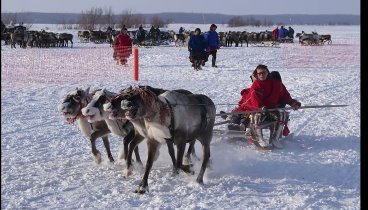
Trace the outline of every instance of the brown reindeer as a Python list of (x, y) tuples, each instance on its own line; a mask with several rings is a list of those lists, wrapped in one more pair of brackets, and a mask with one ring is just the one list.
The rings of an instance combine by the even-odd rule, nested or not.
[[(203, 184), (203, 178), (210, 156), (210, 145), (215, 118), (216, 110), (213, 101), (205, 95), (195, 94), (186, 95), (175, 91), (167, 91), (158, 96), (153, 92), (147, 88), (135, 88), (128, 92), (129, 96), (125, 99), (121, 101), (121, 108), (126, 111), (125, 115), (133, 124), (136, 130), (147, 139), (148, 155), (145, 172), (138, 189), (134, 192), (143, 194), (148, 190), (148, 177), (154, 161), (158, 158), (158, 154), (160, 145), (168, 142), (172, 142), (176, 145), (177, 151), (176, 159), (172, 157), (176, 169), (180, 169), (187, 173), (194, 173), (189, 165), (183, 165), (183, 159), (186, 143), (196, 139), (201, 142), (203, 150), (203, 159), (201, 169), (196, 180), (199, 183)], [(174, 151), (169, 148), (169, 152)]]
[[(108, 113), (109, 119), (118, 121), (121, 120), (127, 120), (125, 115), (126, 111), (121, 108), (121, 101), (131, 96), (127, 93), (132, 90), (132, 87), (120, 90), (118, 95), (109, 100), (109, 102), (104, 104), (104, 111)], [(126, 169), (125, 176), (129, 176), (132, 172), (132, 153), (135, 148), (143, 139), (139, 139), (141, 140), (135, 141), (135, 140), (130, 143), (127, 155), (126, 164), (127, 168)], [(195, 141), (191, 141), (187, 152), (185, 158), (185, 163), (192, 163), (191, 156), (198, 159), (195, 152), (194, 144), (195, 146)], [(169, 152), (171, 156), (174, 166), (174, 172), (177, 172), (174, 152), (173, 146), (171, 141), (167, 141)], [(149, 88), (154, 94), (159, 95), (167, 91), (163, 89), (155, 88), (148, 86), (140, 86), (142, 87)], [(189, 91), (181, 89), (175, 91), (185, 94), (193, 94)]]

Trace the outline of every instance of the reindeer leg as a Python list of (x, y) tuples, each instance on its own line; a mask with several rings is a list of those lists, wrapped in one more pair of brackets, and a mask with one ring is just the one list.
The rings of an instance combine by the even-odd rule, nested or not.
[(200, 171), (196, 180), (198, 184), (203, 184), (203, 178), (205, 171), (207, 167), (207, 163), (209, 162), (210, 154), (210, 147), (209, 143), (206, 143), (210, 141), (202, 140), (201, 143), (202, 143), (203, 153), (203, 160), (202, 165)]
[(136, 159), (137, 162), (141, 164), (142, 164), (142, 162), (140, 158), (138, 146), (136, 146), (134, 150), (135, 155)]
[(106, 149), (107, 154), (110, 161), (110, 162), (114, 162), (114, 161), (110, 148), (109, 139), (108, 141), (108, 136), (104, 136), (102, 137), (104, 145)]
[(180, 143), (177, 144), (177, 167), (183, 170), (184, 172), (194, 174), (194, 171), (191, 170), (191, 165), (183, 165), (183, 158), (185, 150), (186, 145), (186, 141), (182, 140), (182, 141), (179, 140)]
[(96, 149), (96, 145), (95, 142), (97, 138), (97, 135), (93, 135), (97, 133), (98, 132), (93, 132), (95, 133), (92, 133), (90, 138), (91, 144), (92, 153), (95, 159), (96, 164), (100, 164), (101, 162), (101, 156), (100, 152)]
[(134, 130), (132, 130), (124, 137), (123, 141), (124, 151), (123, 149), (123, 154), (120, 154), (119, 157), (121, 159), (127, 160), (125, 159), (127, 159), (128, 151), (128, 147), (131, 142), (133, 139), (135, 134)]
[[(92, 133), (90, 138), (92, 150), (92, 154), (93, 154), (95, 158), (95, 162), (98, 164), (102, 163), (101, 162), (101, 156), (100, 152), (96, 149), (96, 145), (95, 142), (97, 138), (107, 135), (107, 134), (111, 132), (109, 130), (106, 126), (106, 128), (98, 131), (96, 131)], [(108, 154), (110, 151), (110, 156), (111, 154), (109, 144), (108, 145), (108, 147), (106, 147), (105, 140), (103, 139), (107, 152)], [(106, 141), (108, 142), (108, 140)], [(111, 157), (112, 159), (112, 156)]]
[(147, 191), (149, 191), (148, 188), (148, 177), (154, 161), (156, 154), (157, 148), (158, 150), (159, 143), (153, 139), (147, 139), (148, 155), (146, 166), (146, 169), (142, 180), (137, 190), (135, 190), (135, 193), (143, 194)]
[(197, 140), (192, 140), (189, 145), (189, 147), (187, 151), (187, 154), (186, 154), (184, 162), (189, 163), (187, 164), (191, 164), (192, 162), (192, 158), (191, 160), (192, 155), (196, 160), (200, 160), (199, 159), (196, 154), (195, 151), (195, 141)]
[(166, 139), (166, 142), (168, 149), (169, 154), (172, 160), (173, 166), (173, 174), (178, 174), (179, 172), (178, 173), (178, 168), (176, 162), (175, 153), (173, 145), (172, 139), (168, 139), (167, 141)]
[[(136, 154), (136, 159), (138, 163), (142, 164), (142, 163), (139, 156), (138, 149), (137, 145), (145, 139), (141, 136), (142, 135), (136, 134), (134, 138), (129, 145), (128, 154), (127, 153), (126, 164), (125, 177), (131, 175), (132, 171), (132, 156), (133, 150)], [(138, 159), (137, 157), (138, 155)]]

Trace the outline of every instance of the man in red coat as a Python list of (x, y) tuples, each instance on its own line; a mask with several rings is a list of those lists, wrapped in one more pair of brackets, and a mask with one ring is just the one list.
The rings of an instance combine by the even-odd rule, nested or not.
[(273, 33), (274, 40), (277, 41), (278, 41), (278, 38), (279, 30), (277, 26), (273, 31), (272, 33)]
[(114, 45), (114, 49), (116, 54), (117, 61), (118, 59), (117, 63), (121, 65), (126, 65), (127, 61), (127, 58), (131, 55), (132, 51), (132, 41), (128, 34), (127, 35), (127, 30), (124, 26), (121, 30), (121, 31), (116, 38)]
[[(241, 92), (242, 98), (238, 103), (238, 107), (231, 112), (238, 112), (250, 110), (254, 110), (274, 108), (278, 108), (284, 104), (288, 104), (296, 110), (301, 107), (301, 103), (291, 97), (289, 93), (284, 85), (281, 81), (269, 77), (269, 71), (266, 65), (258, 65), (254, 71), (253, 76), (255, 80), (250, 88), (244, 89)], [(233, 115), (231, 121), (236, 124), (240, 124), (240, 117), (237, 115)], [(234, 128), (234, 124), (229, 124), (229, 129)], [(288, 130), (287, 125), (284, 129)], [(286, 136), (288, 132), (286, 130), (285, 132)]]
[(291, 97), (284, 84), (277, 80), (268, 77), (269, 71), (265, 65), (259, 65), (254, 72), (256, 79), (248, 90), (246, 89), (241, 92), (242, 96), (239, 107), (234, 110), (236, 111), (257, 110), (261, 108), (275, 108), (280, 107), (281, 104), (288, 104), (294, 108), (294, 109), (298, 109), (300, 107), (300, 103)]

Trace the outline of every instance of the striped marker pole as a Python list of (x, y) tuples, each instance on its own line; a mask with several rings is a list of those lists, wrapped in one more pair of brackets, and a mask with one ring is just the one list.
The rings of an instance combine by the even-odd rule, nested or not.
[(134, 72), (133, 76), (135, 81), (138, 81), (138, 48), (134, 48), (133, 51), (134, 61), (133, 72), (134, 70), (133, 74)]

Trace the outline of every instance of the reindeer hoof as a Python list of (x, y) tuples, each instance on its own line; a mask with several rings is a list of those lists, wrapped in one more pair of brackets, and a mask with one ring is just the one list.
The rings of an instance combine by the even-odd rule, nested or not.
[(120, 152), (118, 156), (120, 160), (125, 160), (125, 156), (124, 152)]
[(173, 175), (175, 175), (179, 174), (179, 172), (178, 168), (174, 167), (173, 168)]
[[(146, 192), (146, 187), (140, 187), (134, 191), (134, 193), (143, 194), (147, 193)], [(148, 187), (147, 190), (148, 192)]]
[(197, 183), (202, 184), (203, 184), (203, 177), (198, 177), (196, 180)]
[(184, 162), (182, 163), (187, 164), (192, 164), (192, 159), (189, 157), (185, 157), (184, 160)]
[(194, 164), (191, 164), (187, 165), (182, 165), (181, 169), (186, 173), (194, 174), (194, 170), (193, 172), (191, 169), (193, 165)]
[(130, 169), (125, 169), (124, 174), (125, 179), (126, 178), (130, 176), (131, 174), (132, 176), (132, 170)]
[(98, 166), (102, 161), (101, 156), (101, 154), (99, 152), (95, 155), (94, 154), (95, 162)]

